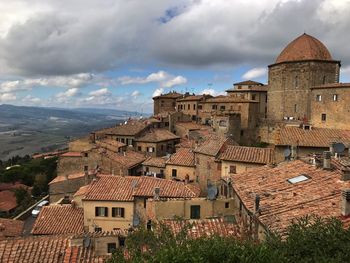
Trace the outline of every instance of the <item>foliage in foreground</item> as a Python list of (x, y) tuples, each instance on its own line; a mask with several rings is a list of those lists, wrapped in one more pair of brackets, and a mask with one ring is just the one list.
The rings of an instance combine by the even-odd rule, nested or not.
[(166, 226), (162, 225), (157, 226), (158, 231), (150, 231), (142, 228), (129, 235), (126, 241), (127, 251), (127, 257), (124, 257), (124, 250), (118, 249), (114, 254), (108, 263), (121, 262), (175, 262), (173, 263), (182, 262), (233, 262), (242, 263), (255, 262), (259, 263), (268, 262), (322, 262), (326, 263), (346, 262), (350, 262), (350, 234), (349, 230), (343, 228), (341, 222), (337, 219), (323, 219), (313, 216), (300, 219), (288, 228), (286, 239), (276, 235), (268, 236), (266, 240), (258, 243), (250, 240), (238, 240), (232, 237), (222, 237), (216, 236), (205, 238), (191, 239), (186, 235), (187, 230), (190, 226), (185, 227), (176, 235), (171, 232)]

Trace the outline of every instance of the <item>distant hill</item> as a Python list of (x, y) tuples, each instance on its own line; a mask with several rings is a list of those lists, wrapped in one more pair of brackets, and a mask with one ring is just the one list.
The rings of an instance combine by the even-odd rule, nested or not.
[(0, 159), (5, 160), (15, 155), (22, 155), (30, 154), (37, 152), (49, 151), (66, 147), (69, 140), (75, 138), (87, 135), (92, 131), (116, 125), (126, 118), (140, 116), (141, 113), (133, 112), (103, 109), (65, 109), (55, 108), (35, 107), (17, 106), (4, 104), (0, 106)]

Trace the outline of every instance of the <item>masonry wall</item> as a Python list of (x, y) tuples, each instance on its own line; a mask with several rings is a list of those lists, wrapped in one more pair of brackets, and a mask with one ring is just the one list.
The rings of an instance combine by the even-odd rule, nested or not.
[[(178, 165), (166, 164), (165, 174), (165, 178), (170, 180), (173, 179), (183, 181), (185, 181), (186, 177), (187, 176), (188, 176), (190, 181), (192, 182), (196, 182), (196, 177), (195, 170), (196, 170), (194, 166), (182, 166)], [(177, 176), (176, 177), (172, 177), (172, 171), (174, 168), (177, 172)]]
[(265, 164), (258, 164), (241, 162), (231, 161), (226, 161), (222, 160), (221, 176), (223, 177), (232, 176), (234, 175), (234, 173), (230, 173), (230, 166), (235, 166), (236, 168), (236, 174), (242, 173), (250, 170), (258, 168), (264, 165)]
[(67, 196), (71, 199), (73, 199), (73, 195), (74, 195), (76, 191), (78, 191), (80, 187), (86, 185), (86, 180), (84, 176), (78, 178), (60, 181), (61, 182), (51, 183), (49, 186), (49, 193), (50, 203), (53, 203), (58, 201), (66, 196)]
[(84, 170), (84, 166), (83, 157), (64, 157), (60, 156), (58, 161), (57, 168), (57, 176), (66, 175), (72, 174), (78, 172), (83, 172)]
[[(159, 142), (157, 143), (141, 142), (137, 142), (136, 144), (136, 148), (138, 152), (143, 152), (147, 154), (147, 156), (154, 157), (161, 157), (175, 152), (175, 146), (179, 141), (177, 138), (176, 140), (172, 140)], [(153, 147), (154, 151), (152, 152), (148, 151), (149, 147)]]
[[(350, 86), (349, 87), (337, 88), (313, 89), (311, 93), (311, 123), (316, 127), (324, 128), (341, 129), (350, 129)], [(326, 114), (326, 120), (322, 120), (322, 114)], [(321, 96), (321, 101), (317, 101), (316, 96)], [(338, 100), (334, 100), (334, 96), (336, 96)]]
[(146, 176), (147, 170), (148, 167), (148, 171), (151, 173), (161, 174), (163, 170), (163, 174), (165, 177), (166, 170), (164, 166), (164, 168), (156, 167), (157, 166), (142, 165), (142, 174)]
[(174, 98), (155, 98), (154, 100), (153, 98), (154, 104), (154, 115), (165, 112), (170, 112), (175, 111), (176, 103), (176, 99)]
[[(134, 213), (134, 203), (132, 202), (103, 201), (89, 201), (83, 200), (84, 216), (84, 228), (90, 232), (94, 232), (95, 227), (101, 227), (103, 231), (111, 231), (118, 228), (121, 229), (128, 229), (132, 224), (133, 217)], [(112, 217), (112, 207), (123, 207), (125, 210), (125, 218)], [(108, 207), (108, 216), (106, 217), (95, 216), (95, 207)]]
[(285, 117), (293, 117), (301, 120), (305, 118), (309, 121), (311, 116), (310, 101), (310, 90), (312, 86), (330, 83), (335, 83), (339, 81), (339, 67), (337, 62), (303, 61), (305, 62), (282, 63), (269, 66), (268, 81), (268, 118), (277, 121), (281, 121)]
[[(147, 212), (147, 217), (152, 220), (156, 220), (169, 219), (176, 217), (180, 217), (184, 219), (191, 219), (191, 206), (196, 205), (200, 205), (200, 219), (230, 215), (234, 214), (234, 199), (218, 199), (213, 201), (202, 198), (194, 198), (192, 199), (166, 200), (161, 200), (157, 201), (152, 199), (147, 200), (146, 210)], [(228, 206), (226, 208), (225, 204)], [(171, 207), (171, 209), (168, 208)]]
[(198, 106), (199, 102), (198, 100), (196, 101), (178, 101), (177, 104), (177, 111), (180, 111), (185, 114), (190, 115), (192, 120), (195, 121), (197, 120), (198, 112)]

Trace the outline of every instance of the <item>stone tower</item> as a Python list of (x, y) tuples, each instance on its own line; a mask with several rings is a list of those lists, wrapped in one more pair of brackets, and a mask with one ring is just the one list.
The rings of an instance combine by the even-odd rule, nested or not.
[(312, 99), (310, 94), (312, 86), (339, 82), (340, 61), (333, 60), (331, 55), (327, 48), (320, 41), (313, 37), (304, 33), (287, 45), (277, 58), (275, 63), (268, 66), (269, 70), (268, 75), (268, 111), (267, 118), (276, 122), (285, 120), (286, 118), (290, 119), (308, 121), (310, 120), (310, 104)]

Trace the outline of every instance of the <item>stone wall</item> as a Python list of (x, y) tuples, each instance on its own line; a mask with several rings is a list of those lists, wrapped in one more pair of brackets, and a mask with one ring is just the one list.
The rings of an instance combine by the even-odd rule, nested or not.
[(154, 100), (153, 98), (154, 104), (154, 115), (165, 112), (170, 112), (175, 111), (176, 103), (176, 98), (155, 98)]
[(84, 165), (83, 158), (82, 156), (78, 157), (67, 157), (69, 156), (64, 157), (60, 156), (58, 161), (57, 168), (57, 176), (66, 175), (72, 174), (78, 172), (83, 172), (84, 170)]
[[(165, 178), (168, 179), (177, 179), (175, 180), (185, 181), (186, 177), (188, 176), (189, 181), (194, 182), (196, 182), (195, 167), (184, 166), (167, 164), (166, 166), (165, 173)], [(172, 176), (172, 171), (174, 168), (177, 172), (177, 176), (174, 178)]]

